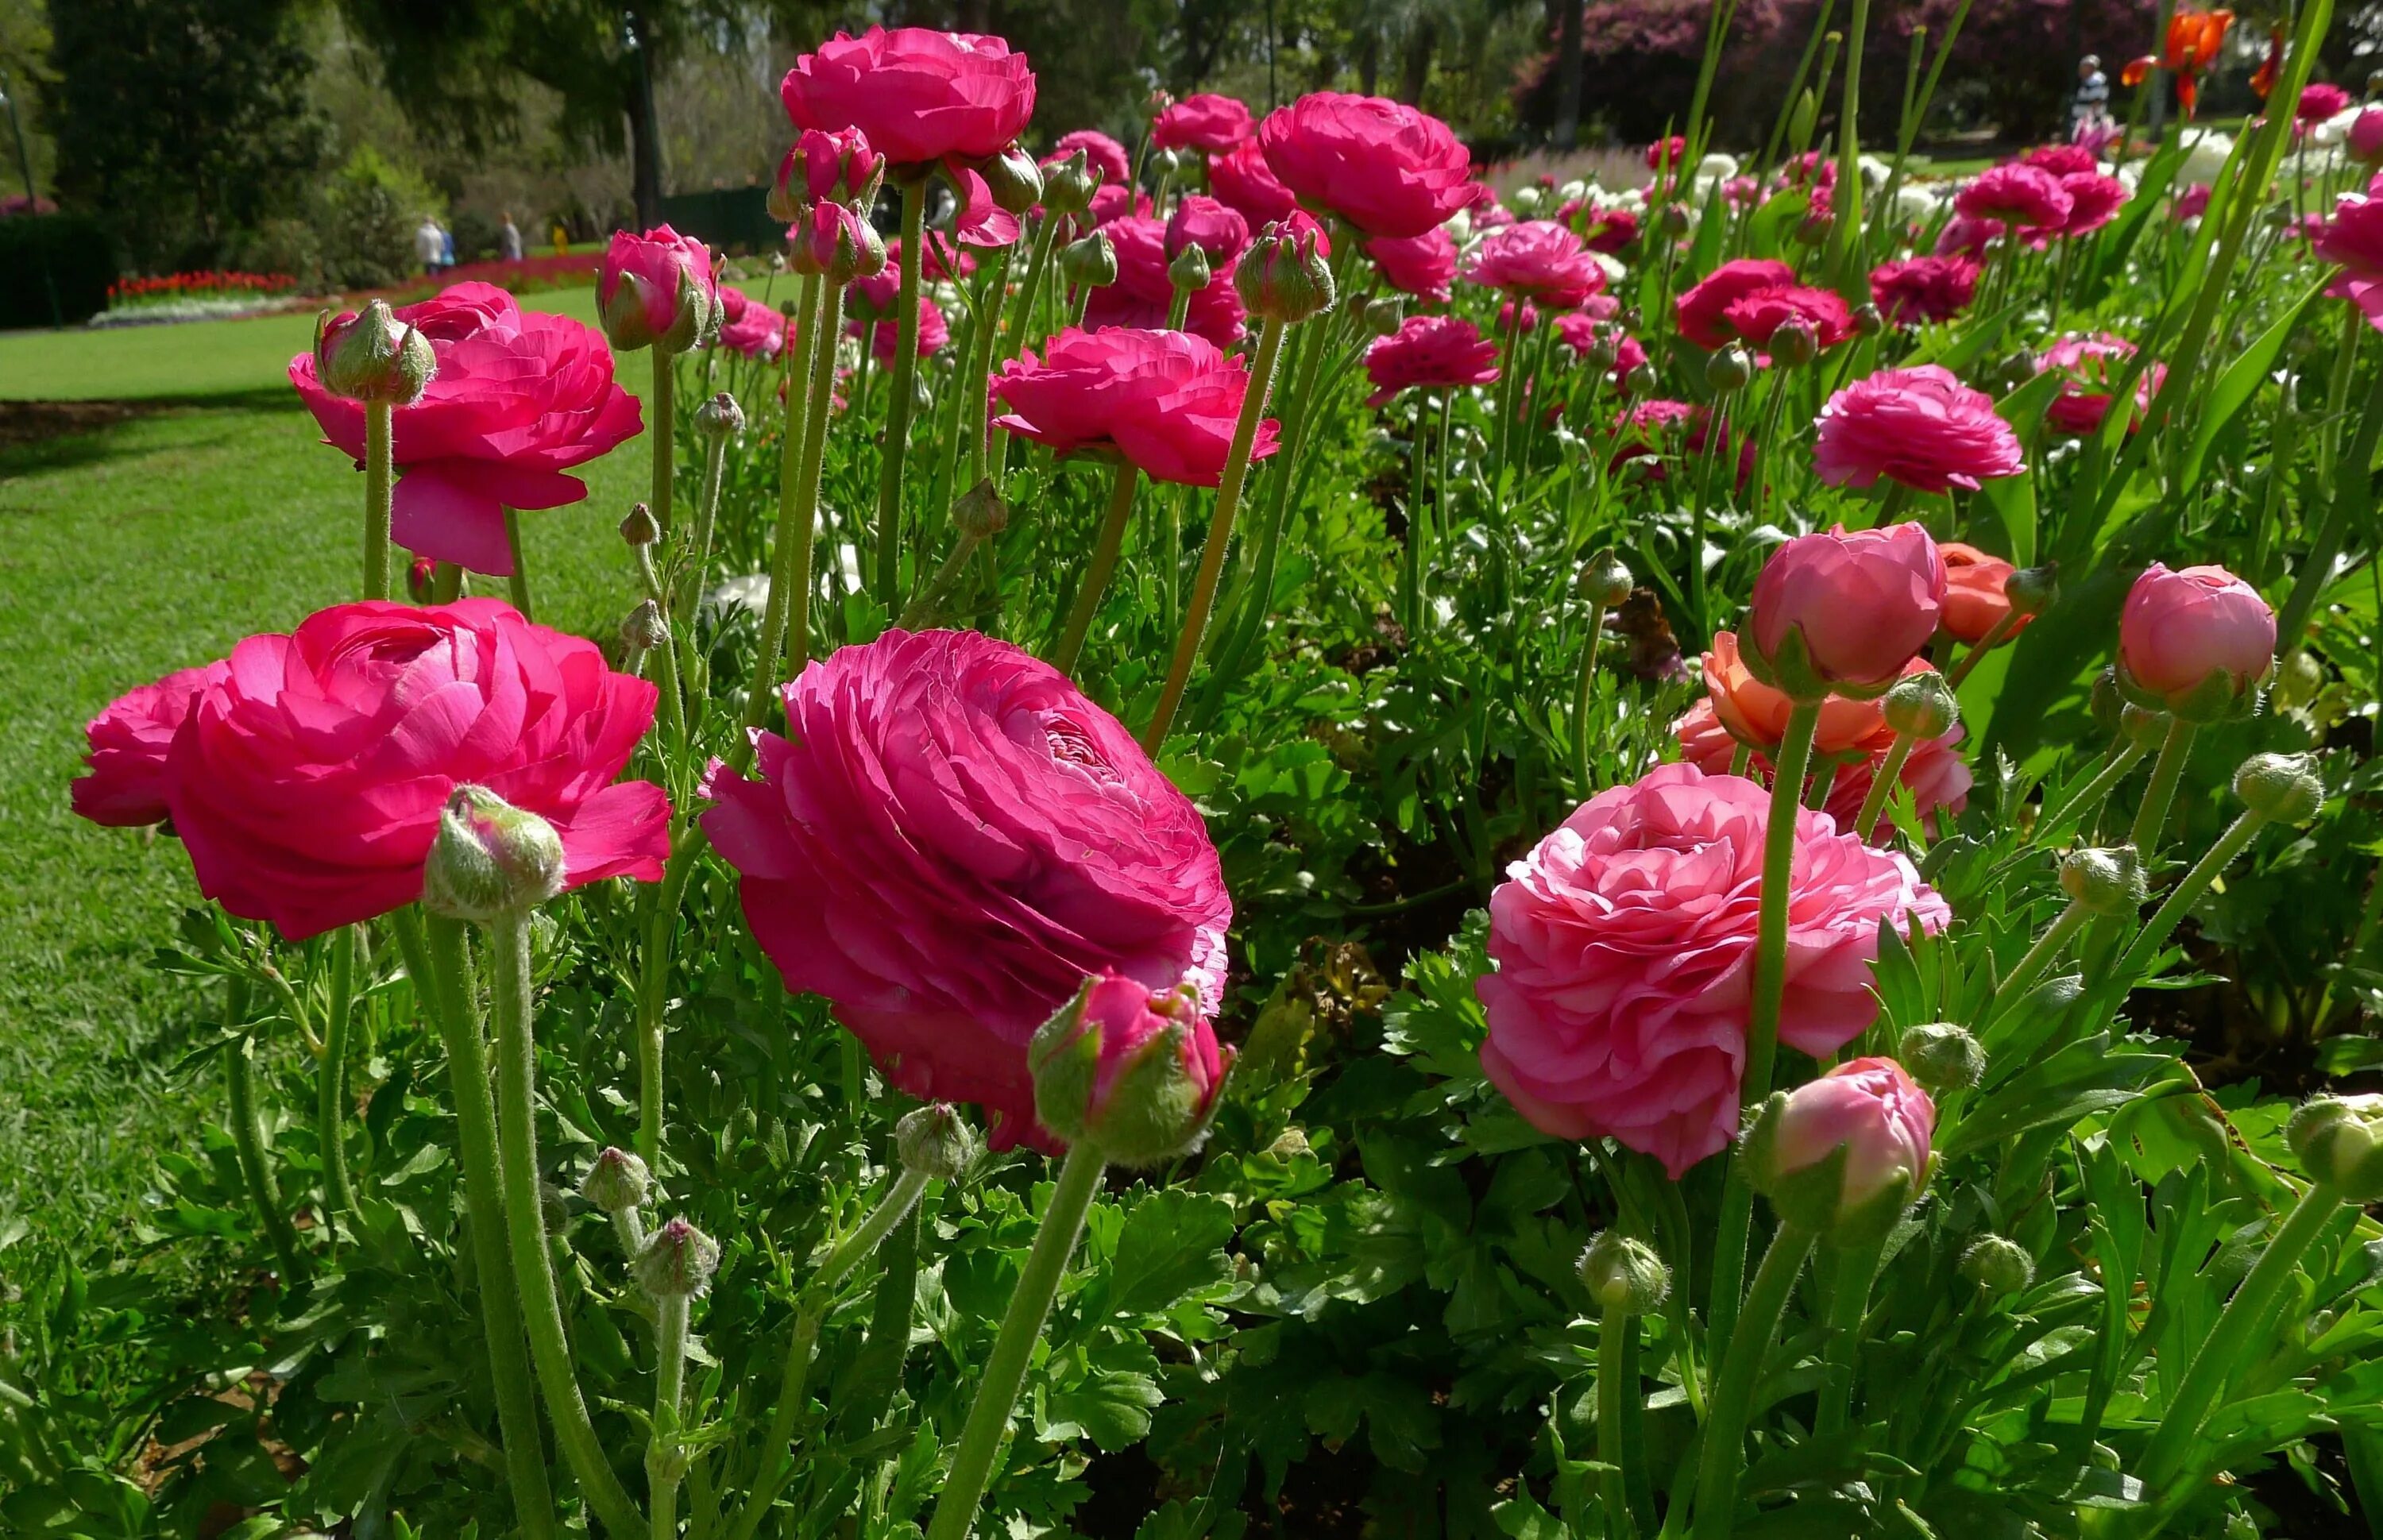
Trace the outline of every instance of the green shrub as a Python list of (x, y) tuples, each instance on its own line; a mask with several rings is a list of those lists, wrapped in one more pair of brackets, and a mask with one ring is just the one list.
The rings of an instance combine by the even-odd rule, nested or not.
[(337, 286), (372, 289), (401, 281), (413, 271), (412, 237), (424, 214), (443, 211), (444, 199), (411, 167), (393, 163), (369, 146), (360, 146), (330, 179), (322, 199), (322, 261), (325, 278)]
[(106, 307), (109, 288), (117, 277), (117, 256), (104, 226), (87, 215), (69, 212), (0, 218), (0, 329), (79, 324)]

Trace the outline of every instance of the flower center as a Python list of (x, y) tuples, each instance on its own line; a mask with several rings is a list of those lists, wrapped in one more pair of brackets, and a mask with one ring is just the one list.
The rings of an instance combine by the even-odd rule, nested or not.
[(1042, 723), (1049, 749), (1055, 760), (1075, 767), (1097, 781), (1112, 784), (1121, 783), (1122, 779), (1103, 757), (1084, 726), (1063, 713), (1055, 711), (1044, 714)]

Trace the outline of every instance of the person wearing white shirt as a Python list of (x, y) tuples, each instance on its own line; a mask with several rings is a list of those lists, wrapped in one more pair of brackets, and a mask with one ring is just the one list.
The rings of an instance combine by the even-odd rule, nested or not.
[(426, 275), (435, 277), (439, 267), (445, 248), (445, 236), (435, 218), (426, 214), (413, 238), (418, 263)]

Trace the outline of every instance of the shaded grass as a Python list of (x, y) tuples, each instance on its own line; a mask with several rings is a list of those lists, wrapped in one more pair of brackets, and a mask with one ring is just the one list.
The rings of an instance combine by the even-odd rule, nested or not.
[[(360, 566), (362, 476), (327, 447), (281, 380), (290, 327), (249, 320), (91, 334), (24, 334), (0, 339), (0, 394), (24, 393), (28, 351), (56, 362), (59, 396), (169, 397), (175, 369), (219, 382), (216, 396), (126, 413), (86, 431), (43, 432), (0, 448), (0, 1138), (14, 1158), (0, 1165), (0, 1236), (20, 1219), (42, 1241), (106, 1250), (128, 1233), (157, 1150), (192, 1141), (199, 1120), (221, 1115), (215, 1079), (178, 1079), (173, 1067), (215, 1002), (190, 983), (154, 975), (145, 960), (197, 894), (181, 848), (169, 838), (92, 827), (70, 816), (66, 787), (80, 767), (82, 722), (128, 687), (223, 654), (244, 634), (288, 628), (314, 610), (354, 597)], [(539, 619), (560, 628), (607, 639), (635, 598), (635, 577), (614, 527), (648, 479), (648, 444), (640, 437), (582, 473), (592, 492), (586, 503), (524, 517)], [(642, 354), (625, 361), (623, 383), (636, 389), (648, 368)]]

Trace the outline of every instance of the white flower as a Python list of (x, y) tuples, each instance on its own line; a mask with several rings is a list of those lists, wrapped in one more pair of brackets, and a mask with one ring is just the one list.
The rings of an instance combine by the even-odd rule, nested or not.
[(1472, 230), (1472, 216), (1469, 209), (1460, 209), (1445, 222), (1443, 228), (1456, 245), (1462, 247), (1469, 240)]
[(1699, 182), (1710, 180), (1727, 180), (1739, 175), (1742, 166), (1737, 158), (1723, 153), (1713, 153), (1706, 154), (1697, 166), (1696, 177)]
[(1936, 191), (1929, 187), (1907, 182), (1898, 186), (1895, 191), (1895, 205), (1898, 216), (1908, 223), (1923, 223), (1933, 217), (1942, 205), (1943, 200)]
[(2230, 156), (2234, 145), (2230, 136), (2215, 128), (2200, 127), (2183, 129), (2179, 140), (2186, 147), (2186, 156), (2175, 180), (2180, 185), (2212, 186)]
[(1883, 186), (1890, 175), (1893, 168), (1889, 163), (1874, 155), (1864, 154), (1858, 156), (1858, 170), (1865, 185), (1869, 187)]
[(1586, 198), (1589, 190), (1589, 184), (1578, 178), (1565, 182), (1556, 190), (1555, 196), (1559, 203), (1580, 202)]
[(2316, 125), (2308, 130), (2308, 142), (2318, 147), (2330, 148), (2345, 143), (2350, 129), (2365, 109), (2363, 105), (2353, 105)]
[(1609, 288), (1622, 282), (1628, 271), (1624, 264), (1609, 254), (1598, 252), (1592, 252), (1588, 253), (1605, 274)]

